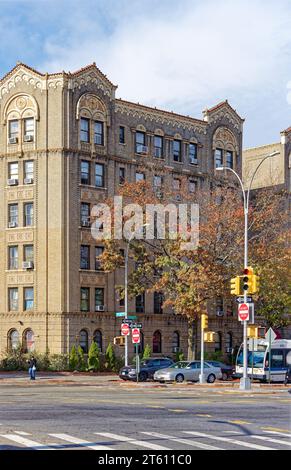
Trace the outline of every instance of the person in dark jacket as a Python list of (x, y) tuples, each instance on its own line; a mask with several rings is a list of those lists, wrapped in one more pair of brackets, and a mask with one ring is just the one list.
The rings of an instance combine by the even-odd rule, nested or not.
[(28, 362), (29, 366), (29, 372), (30, 380), (35, 380), (36, 374), (36, 360), (33, 355)]

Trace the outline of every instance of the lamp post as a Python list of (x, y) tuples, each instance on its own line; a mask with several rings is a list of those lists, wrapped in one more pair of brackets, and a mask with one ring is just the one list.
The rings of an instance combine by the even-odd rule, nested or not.
[[(244, 189), (242, 181), (240, 177), (235, 170), (229, 167), (219, 167), (215, 169), (220, 171), (224, 170), (228, 170), (235, 174), (240, 183), (243, 195), (244, 207), (244, 269), (246, 269), (248, 265), (248, 222), (249, 200), (250, 192), (253, 181), (256, 174), (258, 170), (262, 164), (267, 158), (275, 156), (279, 154), (279, 151), (276, 151), (264, 157), (256, 168), (251, 178), (247, 191)], [(248, 366), (248, 362), (247, 333), (247, 320), (243, 322), (243, 376), (240, 380), (240, 390), (251, 390), (251, 382), (249, 378), (247, 372)], [(247, 291), (244, 291), (244, 303), (248, 302), (247, 301)]]
[[(132, 232), (127, 242), (127, 245), (125, 255), (125, 293), (124, 297), (125, 301), (125, 317), (123, 318), (127, 319), (128, 317), (128, 264), (129, 250), (130, 244), (135, 235), (135, 232)], [(128, 366), (128, 335), (126, 335), (125, 338), (125, 366)], [(150, 224), (144, 224), (140, 227), (143, 228), (149, 225)]]

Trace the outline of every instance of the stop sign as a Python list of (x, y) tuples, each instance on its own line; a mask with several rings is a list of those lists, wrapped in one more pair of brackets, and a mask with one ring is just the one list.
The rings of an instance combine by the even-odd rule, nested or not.
[(134, 328), (133, 330), (132, 328), (132, 342), (136, 344), (140, 343), (140, 330), (138, 328)]
[(239, 306), (238, 312), (239, 320), (241, 321), (245, 321), (249, 320), (249, 305), (245, 303)]
[(129, 330), (129, 325), (125, 323), (126, 324), (122, 324), (121, 327), (121, 334), (125, 336), (129, 335), (130, 329)]

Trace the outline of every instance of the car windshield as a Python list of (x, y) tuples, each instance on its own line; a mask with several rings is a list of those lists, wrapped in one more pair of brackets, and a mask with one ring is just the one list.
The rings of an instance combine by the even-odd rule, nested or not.
[(178, 362), (170, 366), (170, 368), (176, 368), (174, 369), (181, 368), (185, 368), (190, 365), (190, 363), (186, 361), (181, 361), (179, 362)]

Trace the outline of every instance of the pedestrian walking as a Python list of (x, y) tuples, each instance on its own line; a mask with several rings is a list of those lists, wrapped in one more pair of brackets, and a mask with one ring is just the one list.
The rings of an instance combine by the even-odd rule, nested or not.
[(29, 372), (30, 380), (35, 380), (36, 376), (36, 364), (37, 362), (33, 355), (28, 361), (29, 367)]

